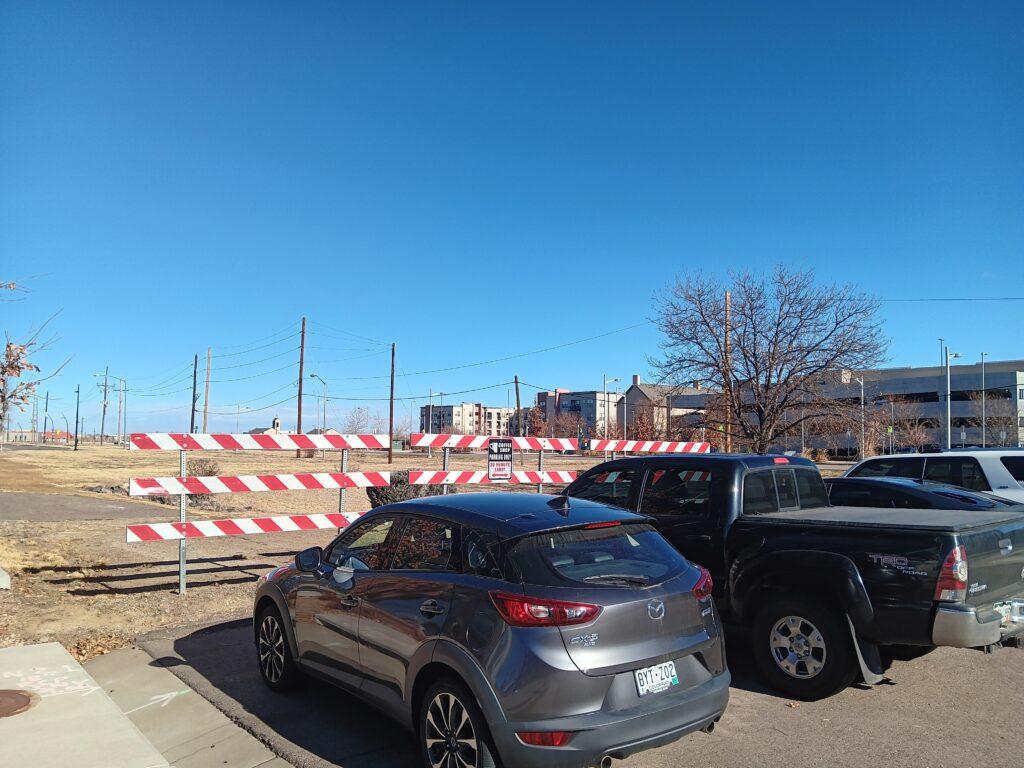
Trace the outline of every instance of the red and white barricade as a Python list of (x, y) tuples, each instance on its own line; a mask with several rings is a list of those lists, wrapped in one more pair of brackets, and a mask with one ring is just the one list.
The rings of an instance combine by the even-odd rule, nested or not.
[[(421, 433), (412, 433), (410, 437), (410, 447), (415, 448), (443, 448), (476, 449), (486, 448), (493, 436), (479, 435)], [(513, 443), (513, 448), (519, 450), (552, 451), (560, 451), (579, 450), (579, 441), (575, 438), (494, 436), (498, 439), (510, 439)]]
[(336, 490), (345, 488), (390, 486), (390, 472), (340, 472), (336, 473), (311, 473), (221, 476), (161, 477), (134, 478), (129, 481), (129, 496), (199, 495), (233, 493), (302, 490)]
[(317, 514), (210, 520), (129, 525), (126, 530), (126, 541), (130, 543), (169, 540), (245, 535), (312, 530), (344, 528), (364, 513), (329, 513)]
[(467, 485), (508, 484), (567, 484), (576, 479), (577, 471), (529, 471), (519, 470), (513, 471), (510, 480), (490, 480), (487, 471), (447, 471), (409, 470), (409, 485)]
[(177, 433), (132, 433), (130, 437), (130, 450), (183, 450), (187, 451), (210, 450), (313, 450), (388, 449), (388, 434), (199, 434)]
[(711, 449), (710, 443), (704, 442), (654, 441), (620, 440), (607, 440), (599, 439), (590, 441), (589, 450), (593, 451), (614, 452), (676, 453), (708, 453)]

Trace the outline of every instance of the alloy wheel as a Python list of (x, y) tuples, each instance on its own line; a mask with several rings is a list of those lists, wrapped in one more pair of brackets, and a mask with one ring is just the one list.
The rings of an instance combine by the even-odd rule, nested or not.
[(272, 615), (266, 615), (260, 626), (258, 648), (261, 670), (267, 680), (271, 683), (276, 683), (280, 680), (284, 670), (285, 656), (284, 639), (280, 624), (276, 617)]
[(443, 691), (435, 696), (427, 710), (424, 735), (428, 757), (432, 768), (477, 768), (479, 754), (476, 735), (472, 721), (466, 708), (453, 693)]
[(809, 679), (818, 675), (825, 666), (827, 652), (823, 636), (814, 624), (802, 617), (790, 615), (782, 618), (773, 626), (769, 640), (772, 657), (777, 665), (790, 676), (799, 679)]

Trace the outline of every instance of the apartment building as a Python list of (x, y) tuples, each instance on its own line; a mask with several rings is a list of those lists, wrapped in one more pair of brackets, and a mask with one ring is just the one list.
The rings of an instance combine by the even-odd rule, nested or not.
[(510, 434), (510, 421), (514, 415), (515, 408), (485, 406), (480, 403), (469, 403), (448, 404), (450, 405), (433, 404), (420, 407), (420, 431), (433, 433), (478, 434), (499, 436)]

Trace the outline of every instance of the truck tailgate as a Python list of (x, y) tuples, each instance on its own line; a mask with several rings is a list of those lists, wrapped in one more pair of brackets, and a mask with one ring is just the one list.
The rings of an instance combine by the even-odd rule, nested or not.
[(1024, 596), (1024, 515), (965, 530), (961, 534), (961, 542), (967, 550), (969, 589), (967, 603), (973, 605), (988, 604), (1009, 598)]

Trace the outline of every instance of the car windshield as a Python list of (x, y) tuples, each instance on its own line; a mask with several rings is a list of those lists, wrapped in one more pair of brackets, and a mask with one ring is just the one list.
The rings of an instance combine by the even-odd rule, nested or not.
[(577, 585), (623, 587), (647, 586), (663, 582), (683, 571), (687, 565), (686, 561), (654, 528), (646, 524), (616, 525), (609, 527), (575, 529), (543, 533), (523, 538), (512, 547), (508, 557), (525, 583), (549, 586)]

